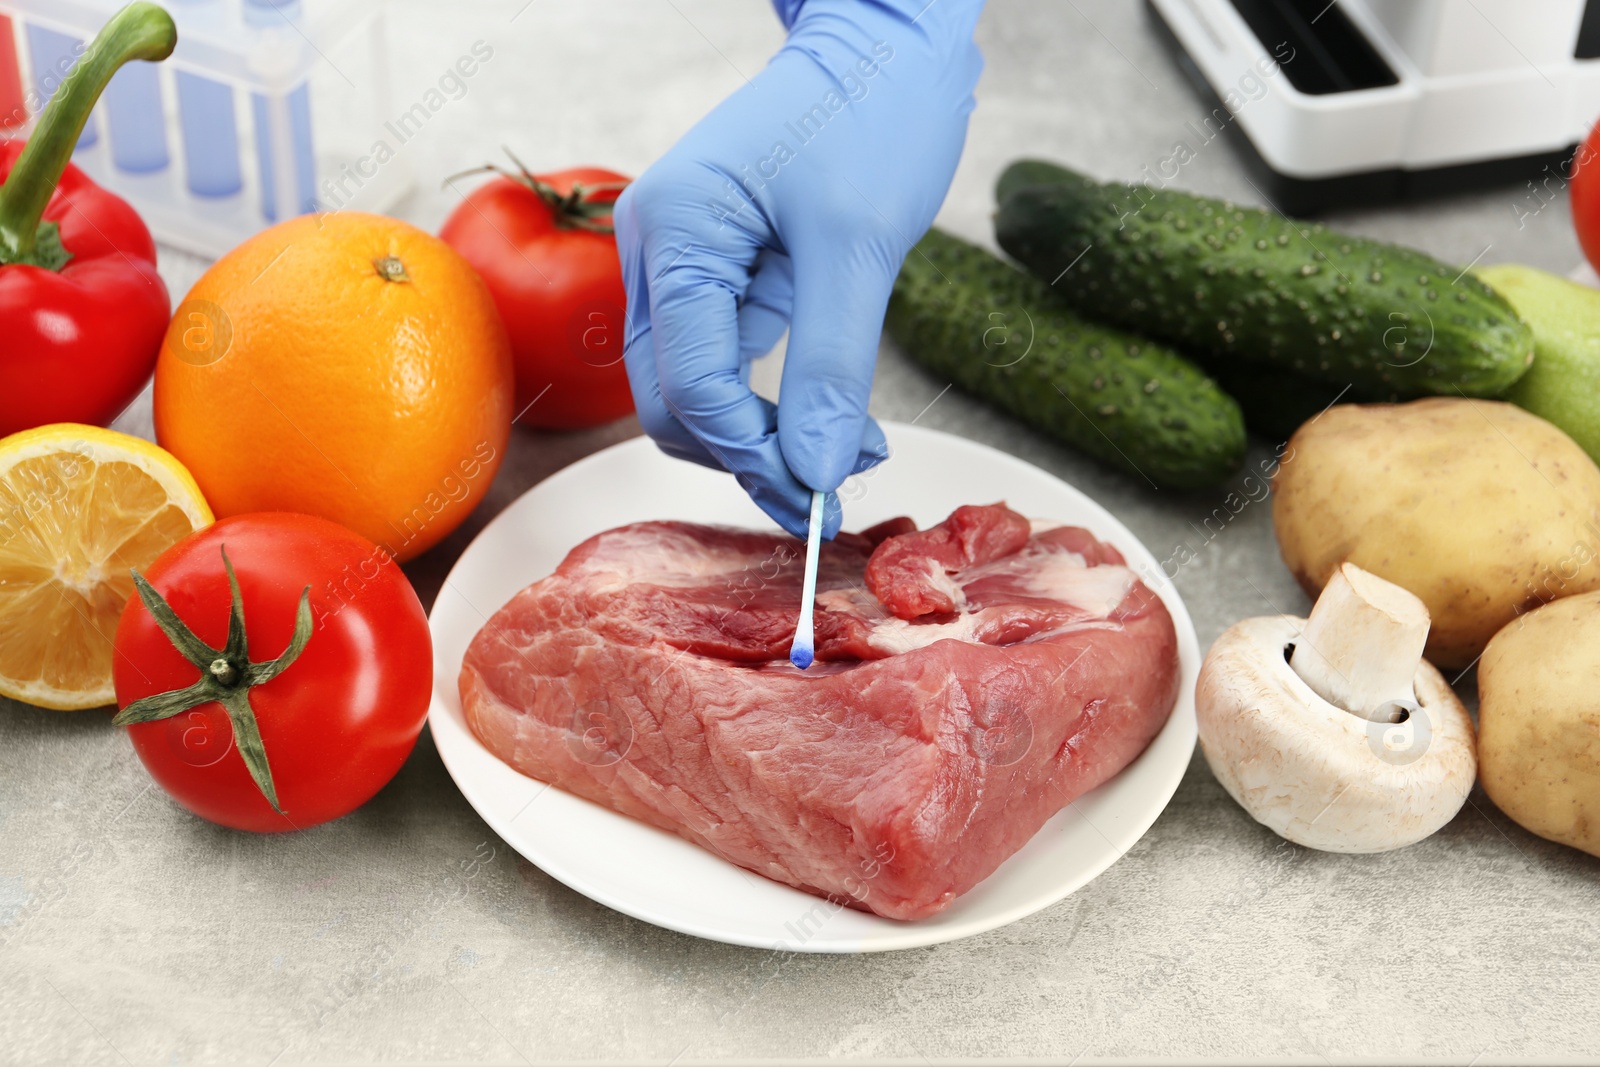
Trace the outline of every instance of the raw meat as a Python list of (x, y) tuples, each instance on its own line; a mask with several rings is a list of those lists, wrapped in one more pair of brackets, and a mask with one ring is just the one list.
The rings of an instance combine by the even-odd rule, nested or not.
[(602, 533), (573, 549), (554, 574), (519, 593), (476, 634), (464, 659), (459, 685), (468, 722), (487, 748), (524, 773), (674, 833), (769, 878), (892, 918), (912, 920), (935, 914), (994, 871), (1061, 808), (1126, 767), (1161, 729), (1175, 702), (1179, 673), (1175, 630), (1166, 608), (1110, 548), (1081, 528), (1034, 522), (996, 505), (962, 508), (926, 532), (902, 518), (823, 545), (816, 605), (817, 665), (801, 673), (786, 660), (799, 604), (803, 545), (785, 535), (673, 522), (640, 523)]

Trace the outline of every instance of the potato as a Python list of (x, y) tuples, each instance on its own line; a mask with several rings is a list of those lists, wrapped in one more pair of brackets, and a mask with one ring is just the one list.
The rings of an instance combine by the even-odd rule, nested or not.
[(1479, 766), (1483, 789), (1502, 811), (1532, 833), (1600, 856), (1600, 684), (1600, 592), (1560, 599), (1514, 620), (1490, 641), (1479, 668), (1480, 717)]
[(1273, 485), (1273, 517), (1282, 558), (1306, 592), (1314, 597), (1338, 565), (1346, 560), (1408, 589), (1424, 601), (1433, 619), (1426, 656), (1439, 667), (1460, 669), (1472, 663), (1495, 633), (1518, 615), (1543, 602), (1600, 588), (1600, 468), (1564, 433), (1546, 421), (1504, 402), (1432, 397), (1405, 404), (1337, 405), (1302, 426), (1291, 439)]

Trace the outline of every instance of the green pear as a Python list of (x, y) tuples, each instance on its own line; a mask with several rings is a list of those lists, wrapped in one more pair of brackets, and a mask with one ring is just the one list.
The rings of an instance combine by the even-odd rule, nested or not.
[(1594, 459), (1600, 463), (1600, 291), (1548, 272), (1519, 264), (1501, 264), (1478, 269), (1474, 273), (1508, 300), (1534, 333), (1535, 363), (1502, 397), (1562, 428)]

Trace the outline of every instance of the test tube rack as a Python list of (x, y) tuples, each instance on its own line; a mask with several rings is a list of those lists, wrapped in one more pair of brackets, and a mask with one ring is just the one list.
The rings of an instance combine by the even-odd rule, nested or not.
[[(136, 207), (159, 241), (203, 256), (216, 257), (275, 222), (314, 210), (345, 209), (385, 212), (412, 188), (412, 168), (404, 153), (372, 154), (372, 145), (385, 138), (383, 109), (390, 98), (383, 8), (379, 0), (164, 0), (179, 29), (174, 55), (160, 64), (132, 62), (114, 77), (78, 143), (73, 163)], [(45, 103), (90, 39), (125, 0), (0, 0), (0, 138), (28, 135)]]

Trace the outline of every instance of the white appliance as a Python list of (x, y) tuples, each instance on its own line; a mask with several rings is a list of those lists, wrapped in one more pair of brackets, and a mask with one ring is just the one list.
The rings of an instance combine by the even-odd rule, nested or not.
[(1207, 131), (1231, 128), (1260, 166), (1264, 192), (1281, 209), (1295, 214), (1343, 204), (1422, 197), (1495, 182), (1531, 182), (1530, 211), (1563, 187), (1574, 150), (1600, 115), (1600, 0), (1147, 0), (1179, 48), (1181, 61), (1213, 106), (1203, 125)]

